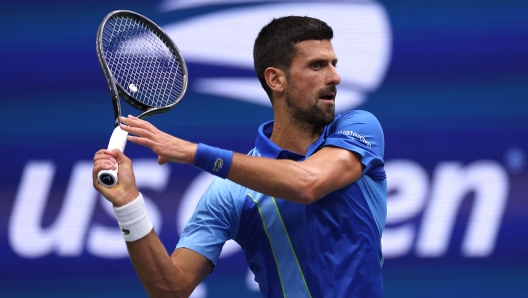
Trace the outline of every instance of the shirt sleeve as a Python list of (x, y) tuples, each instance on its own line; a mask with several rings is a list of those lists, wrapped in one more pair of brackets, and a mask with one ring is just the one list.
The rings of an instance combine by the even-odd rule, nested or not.
[(192, 250), (201, 254), (216, 264), (224, 244), (228, 239), (234, 239), (238, 231), (240, 210), (241, 206), (237, 206), (230, 190), (231, 181), (216, 178), (204, 193), (199, 201), (193, 214), (187, 223), (181, 236), (176, 248), (187, 248)]
[(384, 164), (384, 138), (383, 131), (379, 122), (375, 116), (368, 112), (360, 110), (355, 110), (342, 115), (336, 121), (332, 130), (326, 140), (324, 146), (333, 146), (342, 148), (356, 153), (361, 156), (361, 162), (364, 166), (363, 174), (380, 180), (385, 178), (385, 173), (383, 168)]

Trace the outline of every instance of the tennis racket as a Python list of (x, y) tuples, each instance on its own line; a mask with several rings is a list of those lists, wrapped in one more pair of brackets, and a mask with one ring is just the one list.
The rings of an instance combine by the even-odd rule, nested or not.
[[(108, 150), (118, 149), (124, 152), (128, 133), (120, 128), (120, 122), (121, 111), (120, 98), (142, 112), (137, 118), (143, 118), (156, 114), (167, 112), (176, 106), (181, 100), (186, 92), (188, 80), (188, 71), (184, 60), (178, 48), (162, 29), (149, 19), (135, 12), (122, 10), (112, 12), (105, 17), (98, 29), (96, 40), (96, 49), (99, 63), (107, 82), (109, 89), (114, 111), (114, 129), (108, 145)], [(103, 170), (98, 173), (98, 179), (101, 184), (107, 187), (113, 187), (118, 181), (118, 169), (114, 170)]]

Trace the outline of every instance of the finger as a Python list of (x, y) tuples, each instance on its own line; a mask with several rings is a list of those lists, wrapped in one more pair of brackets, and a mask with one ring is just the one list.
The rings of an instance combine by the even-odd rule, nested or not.
[(154, 125), (147, 121), (130, 115), (126, 118), (122, 116), (121, 117), (122, 122), (130, 126), (143, 128), (144, 129), (151, 132), (155, 133), (155, 132), (159, 131)]
[(152, 150), (153, 150), (157, 143), (150, 139), (137, 136), (133, 136), (129, 135), (128, 137), (127, 135), (127, 140), (134, 143), (144, 146)]
[(160, 156), (158, 156), (158, 164), (161, 165), (165, 164), (170, 161), (170, 160), (164, 157)]
[(133, 118), (132, 119), (129, 114), (129, 117), (130, 118), (123, 117), (125, 116), (120, 116), (120, 120), (122, 123), (126, 123), (128, 126), (131, 122), (132, 124)]
[(94, 161), (94, 167), (101, 164), (107, 164), (115, 166), (117, 166), (118, 163), (117, 162), (113, 157), (109, 158), (103, 158), (95, 160)]
[(101, 153), (94, 156), (94, 164), (96, 164), (99, 162), (104, 162), (108, 161), (109, 163), (117, 165), (118, 164), (129, 161), (128, 157), (125, 156), (119, 149), (115, 148), (116, 149), (108, 150), (101, 150), (102, 152)]
[(146, 121), (136, 117), (129, 115), (130, 116), (126, 117), (121, 116), (120, 118), (122, 123), (124, 123), (130, 126), (139, 127), (145, 128), (148, 127), (149, 122)]
[(100, 149), (102, 150), (97, 151), (95, 155), (94, 156), (94, 161), (100, 159), (105, 159), (113, 157), (111, 152), (109, 150), (105, 149)]
[(97, 151), (94, 156), (95, 156), (99, 155), (104, 154), (105, 149), (101, 149)]
[(97, 173), (102, 170), (115, 170), (115, 169), (117, 166), (117, 162), (114, 160), (99, 160), (94, 163), (94, 171), (98, 172)]
[(122, 130), (123, 130), (129, 133), (137, 136), (149, 138), (153, 138), (155, 135), (155, 134), (149, 131), (144, 128), (135, 127), (131, 126), (127, 126), (122, 124), (120, 126)]
[[(116, 154), (112, 151), (116, 149), (111, 150), (105, 149), (100, 149), (94, 156), (94, 160), (96, 159), (105, 158), (109, 158), (114, 156)], [(118, 151), (120, 150), (118, 149), (117, 149)]]
[(119, 149), (115, 148), (110, 150), (106, 149), (102, 150), (104, 155), (99, 155), (99, 157), (105, 156), (109, 158), (116, 158), (119, 153), (121, 153), (121, 151)]

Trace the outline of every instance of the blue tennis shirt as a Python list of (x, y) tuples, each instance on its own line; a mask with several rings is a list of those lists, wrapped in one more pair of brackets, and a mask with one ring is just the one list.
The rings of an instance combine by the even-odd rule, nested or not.
[(337, 116), (333, 122), (325, 128), (320, 137), (309, 147), (305, 156), (281, 149), (270, 140), (274, 121), (264, 123), (259, 129), (255, 147), (248, 155), (276, 159), (287, 159), (302, 161), (325, 146), (339, 147), (359, 154), (364, 168), (362, 177), (355, 182), (331, 193), (311, 204), (299, 204), (261, 194), (226, 179), (216, 178), (202, 196), (180, 239), (177, 248), (184, 247), (200, 253), (216, 264), (223, 245), (228, 239), (233, 239), (243, 248), (248, 263), (264, 297), (383, 297), (381, 237), (386, 217), (386, 178), (384, 168), (384, 139), (382, 129), (377, 119), (368, 112), (356, 110)]

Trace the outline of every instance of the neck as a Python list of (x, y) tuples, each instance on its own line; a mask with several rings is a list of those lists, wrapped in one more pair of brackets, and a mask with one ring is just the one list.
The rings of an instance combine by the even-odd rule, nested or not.
[(323, 127), (315, 127), (307, 123), (297, 121), (291, 117), (278, 115), (275, 112), (273, 131), (270, 139), (278, 146), (282, 148), (298, 154), (305, 155), (308, 148), (320, 135), (322, 133)]

